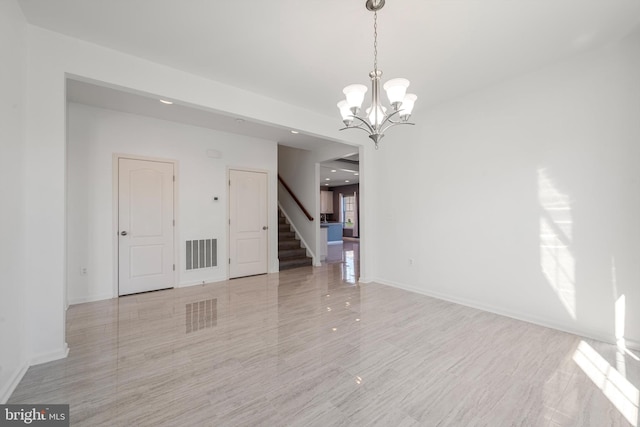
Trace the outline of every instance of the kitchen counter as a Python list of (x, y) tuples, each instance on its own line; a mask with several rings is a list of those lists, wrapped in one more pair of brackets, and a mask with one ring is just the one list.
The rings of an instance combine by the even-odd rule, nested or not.
[(319, 224), (321, 228), (327, 228), (327, 244), (338, 244), (342, 243), (342, 234), (343, 224), (339, 222), (327, 222)]

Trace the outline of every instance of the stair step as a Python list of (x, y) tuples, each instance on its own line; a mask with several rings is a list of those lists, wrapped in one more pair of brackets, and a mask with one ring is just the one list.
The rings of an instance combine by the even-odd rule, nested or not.
[(280, 250), (291, 249), (295, 249), (300, 248), (300, 241), (296, 240), (280, 240), (278, 243), (279, 252)]
[(300, 259), (294, 259), (290, 260), (280, 261), (279, 265), (279, 269), (282, 271), (283, 270), (301, 267), (306, 266), (311, 266), (313, 261), (309, 258), (302, 258)]
[(306, 256), (306, 249), (301, 246), (301, 241), (296, 239), (296, 233), (291, 228), (288, 222), (280, 210), (279, 209), (278, 224), (278, 235), (279, 239), (278, 244), (278, 248), (279, 266), (280, 270), (284, 270), (301, 267), (312, 266), (312, 259)]
[(305, 258), (307, 257), (306, 253), (306, 249), (304, 248), (298, 247), (300, 248), (290, 249), (285, 249), (279, 250), (278, 255), (280, 260), (286, 260), (298, 258)]
[(280, 232), (281, 231), (290, 231), (290, 225), (285, 223), (286, 224), (279, 224), (278, 228)]

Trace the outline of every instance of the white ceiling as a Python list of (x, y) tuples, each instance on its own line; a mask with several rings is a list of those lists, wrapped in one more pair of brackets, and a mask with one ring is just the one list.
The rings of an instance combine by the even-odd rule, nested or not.
[(349, 157), (320, 163), (320, 182), (322, 187), (334, 187), (338, 186), (351, 185), (359, 183), (359, 157), (357, 154)]
[[(217, 0), (213, 1), (191, 0), (172, 1), (166, 0), (18, 0), (28, 21), (36, 25), (288, 102), (324, 114), (337, 116), (336, 102), (342, 97), (341, 88), (350, 83), (367, 83), (372, 63), (372, 13), (365, 9), (363, 0)], [(567, 56), (619, 39), (636, 27), (640, 18), (640, 0), (388, 0), (379, 15), (379, 66), (384, 72), (383, 81), (392, 77), (406, 77), (412, 81), (411, 91), (419, 96), (414, 115), (416, 122), (421, 110), (460, 95), (543, 66)]]

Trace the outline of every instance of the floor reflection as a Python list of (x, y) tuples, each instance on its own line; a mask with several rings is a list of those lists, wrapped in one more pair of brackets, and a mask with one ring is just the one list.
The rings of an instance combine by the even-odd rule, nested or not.
[(217, 299), (207, 299), (185, 305), (185, 320), (186, 334), (207, 328), (215, 327), (217, 324)]
[(342, 244), (334, 245), (328, 245), (328, 252), (326, 260), (326, 264), (334, 264), (341, 263), (342, 280), (347, 283), (352, 284), (356, 284), (360, 272), (359, 268), (360, 246), (358, 239), (345, 239)]

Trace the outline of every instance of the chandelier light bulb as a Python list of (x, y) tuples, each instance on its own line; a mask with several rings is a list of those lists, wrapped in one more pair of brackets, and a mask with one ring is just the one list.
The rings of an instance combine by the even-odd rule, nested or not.
[[(353, 85), (346, 86), (343, 90), (343, 92), (346, 97), (346, 101), (350, 109), (357, 112), (361, 107), (364, 100), (364, 96), (368, 89), (365, 85), (359, 84), (351, 84)], [(355, 112), (352, 114), (356, 114)]]
[(413, 94), (406, 94), (402, 102), (401, 108), (399, 112), (400, 118), (404, 121), (408, 120), (411, 114), (414, 107), (415, 102), (417, 99), (417, 95)]
[(338, 102), (337, 107), (338, 107), (342, 117), (343, 123), (344, 121), (345, 126), (349, 126), (353, 121), (353, 116), (349, 106), (346, 100), (341, 100), (343, 101)]
[(388, 81), (383, 85), (383, 87), (387, 94), (390, 104), (393, 106), (394, 110), (397, 110), (405, 97), (406, 91), (410, 83), (409, 80), (402, 78), (396, 78)]
[[(380, 125), (385, 120), (386, 116), (386, 111), (387, 109), (383, 106), (378, 105), (377, 109), (367, 108), (366, 111), (369, 121), (371, 125), (376, 127)], [(377, 116), (376, 113), (376, 109), (377, 111)]]

